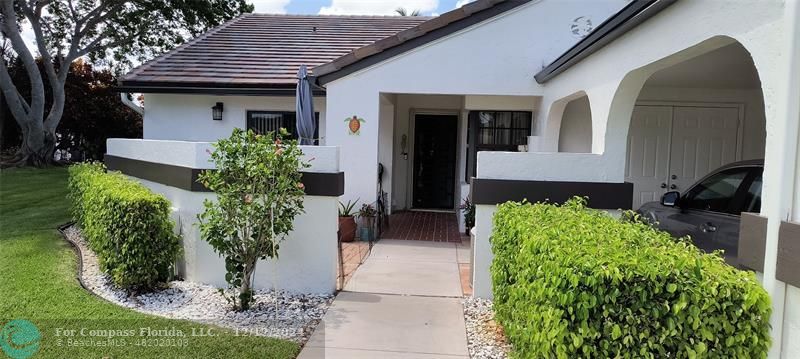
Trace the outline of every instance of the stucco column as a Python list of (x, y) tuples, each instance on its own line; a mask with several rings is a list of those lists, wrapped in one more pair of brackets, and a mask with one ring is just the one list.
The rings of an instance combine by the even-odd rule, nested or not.
[[(358, 199), (359, 205), (365, 203), (373, 203), (377, 198), (377, 173), (380, 112), (379, 114), (380, 100), (379, 93), (366, 91), (352, 85), (357, 82), (334, 82), (327, 85), (326, 145), (340, 147), (340, 169), (345, 173), (345, 192), (341, 199), (345, 201)], [(349, 124), (355, 115), (358, 124)], [(350, 131), (357, 128), (357, 132)]]
[(490, 270), (491, 264), (493, 260), (493, 255), (489, 239), (493, 229), (492, 220), (497, 207), (496, 205), (476, 205), (475, 234), (474, 242), (472, 243), (473, 249), (473, 256), (472, 260), (473, 270), (473, 296), (479, 298), (490, 299), (493, 297), (492, 288), (492, 282)]
[(776, 273), (780, 222), (785, 219), (800, 220), (800, 213), (797, 209), (800, 204), (795, 193), (797, 182), (798, 136), (800, 136), (800, 71), (797, 66), (797, 62), (800, 58), (800, 27), (797, 22), (800, 17), (800, 7), (797, 0), (786, 0), (783, 21), (785, 38), (782, 47), (786, 51), (779, 64), (774, 81), (776, 92), (765, 92), (765, 107), (775, 106), (775, 117), (767, 116), (767, 138), (766, 143), (762, 214), (768, 217), (764, 264), (763, 285), (770, 295), (773, 308), (770, 324), (772, 328), (772, 346), (769, 353), (769, 358), (780, 358), (783, 346), (790, 344), (783, 342), (784, 318), (786, 291), (787, 285), (776, 278)]

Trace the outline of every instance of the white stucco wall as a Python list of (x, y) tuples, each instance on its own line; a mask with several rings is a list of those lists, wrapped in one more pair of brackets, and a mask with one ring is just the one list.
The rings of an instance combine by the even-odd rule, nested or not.
[[(529, 3), (477, 25), (468, 28), (327, 84), (327, 116), (326, 143), (342, 147), (342, 168), (346, 175), (346, 199), (373, 198), (375, 191), (375, 164), (377, 160), (379, 109), (379, 97), (381, 93), (393, 93), (539, 96), (543, 89), (532, 79), (537, 69), (554, 59), (578, 40), (571, 28), (576, 17), (589, 17), (595, 25), (626, 4), (625, 0), (571, 1), (541, 0)], [(350, 135), (343, 121), (354, 114), (366, 120), (359, 136)]]
[[(378, 149), (378, 161), (383, 165), (384, 171), (382, 181), (382, 190), (387, 193), (385, 208), (390, 214), (392, 210), (394, 199), (394, 191), (392, 190), (394, 181), (393, 153), (394, 151), (394, 118), (396, 97), (391, 94), (383, 94), (380, 96), (379, 135), (378, 141), (381, 145)], [(366, 203), (372, 200), (367, 199)]]
[[(196, 141), (215, 141), (229, 136), (235, 127), (246, 128), (246, 111), (251, 110), (295, 112), (295, 98), (291, 96), (224, 96), (202, 95), (164, 94), (145, 94), (145, 112), (143, 126), (143, 138), (148, 139)], [(326, 102), (324, 97), (314, 97), (314, 110), (320, 113), (320, 136), (324, 145)], [(223, 121), (212, 121), (212, 108), (218, 101), (224, 103)]]
[[(276, 288), (292, 292), (315, 293), (331, 293), (336, 289), (337, 265), (338, 196), (304, 196), (304, 212), (294, 219), (294, 229), (281, 244), (279, 261), (265, 260), (258, 263), (255, 278), (255, 288)], [(183, 276), (187, 280), (226, 288), (224, 262), (200, 236), (197, 215), (202, 212), (204, 199), (214, 200), (215, 194), (206, 192), (193, 192), (142, 179), (131, 177), (155, 192), (162, 194), (171, 202), (174, 221), (181, 237), (184, 251), (183, 260)], [(206, 149), (210, 149), (210, 142), (199, 142), (122, 139), (108, 139), (108, 155), (192, 168), (215, 168)], [(303, 158), (312, 165), (303, 171), (330, 173), (338, 172), (338, 148), (321, 146), (301, 146)]]
[(568, 102), (564, 110), (560, 126), (558, 146), (558, 152), (583, 153), (591, 153), (592, 127), (591, 111), (588, 97), (584, 96)]

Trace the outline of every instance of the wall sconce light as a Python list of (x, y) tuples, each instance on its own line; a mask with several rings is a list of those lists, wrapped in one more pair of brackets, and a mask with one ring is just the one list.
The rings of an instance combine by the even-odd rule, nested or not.
[(221, 102), (217, 102), (215, 106), (212, 107), (212, 119), (216, 121), (220, 121), (222, 120), (223, 108), (223, 103)]

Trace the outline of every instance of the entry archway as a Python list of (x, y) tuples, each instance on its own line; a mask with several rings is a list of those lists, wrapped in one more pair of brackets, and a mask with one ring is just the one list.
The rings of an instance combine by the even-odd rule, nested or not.
[(749, 53), (739, 42), (729, 41), (727, 45), (715, 47), (695, 56), (659, 69), (647, 77), (636, 98), (628, 127), (626, 147), (625, 180), (634, 184), (633, 207), (637, 208), (647, 202), (659, 200), (662, 194), (669, 190), (685, 191), (695, 182), (720, 166), (746, 159), (763, 159), (766, 133), (764, 104), (758, 72)]
[(568, 102), (564, 108), (561, 120), (560, 126), (558, 146), (558, 152), (585, 153), (592, 153), (592, 117), (590, 104), (588, 96), (584, 94), (583, 95)]

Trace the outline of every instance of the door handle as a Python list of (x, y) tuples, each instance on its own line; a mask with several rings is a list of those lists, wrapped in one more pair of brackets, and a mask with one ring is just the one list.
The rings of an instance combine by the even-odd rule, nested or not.
[(675, 184), (671, 184), (673, 185), (670, 185), (670, 189), (674, 190), (678, 188), (677, 187)]
[(665, 183), (661, 183), (660, 188), (667, 188), (667, 184)]
[(712, 233), (717, 231), (717, 227), (712, 224), (714, 223), (708, 222), (701, 224), (700, 227), (701, 231), (705, 233)]

